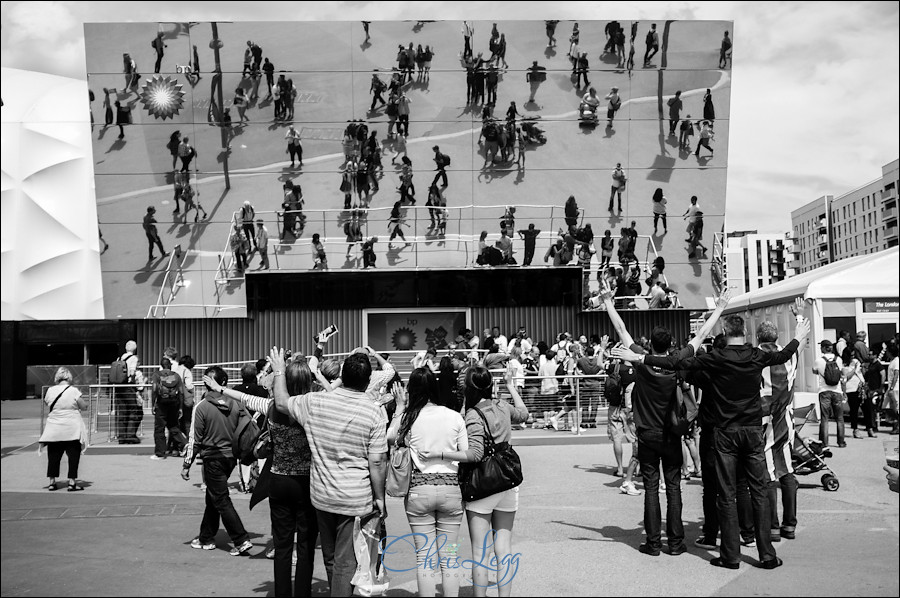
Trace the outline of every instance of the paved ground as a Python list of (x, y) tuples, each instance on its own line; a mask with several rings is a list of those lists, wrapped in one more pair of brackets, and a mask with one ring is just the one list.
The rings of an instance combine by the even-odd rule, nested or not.
[[(210, 91), (208, 74), (194, 88), (184, 81), (186, 107), (174, 120), (156, 121), (138, 109), (123, 141), (115, 127), (95, 129), (94, 153), (100, 224), (111, 249), (102, 256), (106, 313), (119, 317), (145, 317), (162, 284), (166, 261), (146, 262), (145, 239), (137, 225), (150, 204), (156, 206), (164, 248), (180, 244), (188, 251), (187, 276), (191, 286), (181, 289), (174, 303), (243, 305), (241, 283), (217, 290), (213, 282), (219, 255), (225, 254), (229, 218), (245, 199), (251, 199), (275, 237), (283, 183), (289, 179), (303, 187), (308, 222), (302, 237), (281, 248), (277, 266), (289, 270), (307, 270), (313, 265), (308, 239), (314, 231), (324, 235), (331, 269), (360, 267), (358, 245), (345, 260), (346, 248), (339, 168), (343, 162), (340, 135), (348, 119), (365, 117), (384, 140), (387, 120), (382, 108), (368, 114), (370, 72), (393, 67), (398, 43), (431, 44), (436, 52), (429, 81), (408, 85), (412, 113), (408, 153), (415, 166), (418, 206), (406, 208), (408, 237), (415, 245), (387, 247), (387, 219), (399, 180), (386, 151), (385, 173), (364, 222), (364, 235), (378, 235), (378, 267), (458, 267), (472, 264), (477, 234), (486, 229), (492, 242), (499, 236), (498, 224), (506, 205), (530, 205), (517, 213), (516, 229), (533, 222), (543, 231), (536, 265), (562, 222), (562, 204), (571, 193), (598, 235), (637, 222), (642, 260), (652, 244), (668, 264), (666, 276), (686, 307), (703, 308), (712, 288), (706, 260), (688, 259), (681, 217), (694, 194), (705, 212), (705, 245), (723, 225), (727, 159), (730, 70), (716, 70), (718, 40), (728, 24), (720, 22), (675, 22), (671, 28), (667, 70), (659, 71), (661, 54), (647, 70), (640, 67), (647, 22), (639, 23), (636, 71), (616, 70), (615, 60), (600, 59), (605, 21), (582, 22), (581, 42), (591, 59), (591, 83), (603, 95), (616, 84), (624, 101), (613, 128), (578, 128), (575, 115), (581, 93), (570, 83), (566, 41), (572, 25), (560, 23), (557, 49), (546, 49), (543, 22), (504, 22), (500, 28), (507, 35), (509, 66), (498, 87), (498, 116), (514, 100), (521, 114), (540, 117), (548, 143), (529, 147), (524, 171), (508, 164), (484, 169), (483, 147), (478, 144), (480, 108), (465, 107), (465, 76), (456, 54), (462, 49), (458, 22), (439, 22), (417, 27), (411, 22), (373, 23), (371, 44), (363, 44), (359, 23), (240, 23), (220, 25), (225, 103), (230, 106), (234, 88), (251, 84), (238, 73), (246, 39), (257, 40), (278, 70), (285, 70), (300, 91), (295, 117), (304, 139), (304, 169), (290, 169), (283, 139), (287, 124), (273, 122), (271, 102), (262, 101), (248, 109), (249, 123), (238, 129), (229, 154), (222, 153), (219, 129), (207, 125)], [(154, 58), (149, 43), (157, 24), (90, 25), (87, 46), (90, 85), (98, 98), (93, 107), (97, 122), (102, 122), (102, 87), (122, 89), (121, 52), (130, 50), (142, 74), (150, 72)], [(701, 117), (703, 92), (711, 88), (717, 110), (715, 157), (708, 160), (680, 150), (659, 119), (659, 99), (683, 90), (684, 116)], [(211, 217), (207, 224), (172, 219), (171, 160), (164, 144), (177, 128), (196, 146), (200, 199)], [(432, 147), (436, 142), (453, 158), (446, 197), (451, 213), (445, 240), (429, 234), (424, 200), (433, 174)], [(188, 47), (197, 44), (204, 73), (213, 67), (209, 24), (188, 27), (164, 24), (168, 46), (161, 71), (174, 76), (175, 65), (187, 63)], [(630, 177), (621, 215), (606, 212), (611, 170), (620, 161)], [(668, 198), (670, 234), (652, 237), (651, 196), (659, 186)], [(524, 71), (535, 58), (550, 71), (533, 104), (529, 104)], [(475, 49), (487, 53), (488, 22), (476, 24)], [(230, 192), (225, 193), (220, 169), (227, 156), (232, 174)], [(517, 239), (514, 248), (520, 263), (523, 248)], [(229, 310), (220, 315), (243, 316), (243, 310)], [(136, 96), (122, 94), (121, 101), (134, 101)]]
[[(514, 550), (520, 555), (513, 591), (519, 595), (723, 595), (897, 596), (900, 586), (896, 572), (899, 527), (897, 495), (888, 492), (881, 470), (882, 453), (880, 440), (849, 440), (849, 446), (830, 461), (842, 484), (839, 492), (827, 493), (812, 478), (800, 478), (798, 540), (775, 545), (786, 565), (772, 573), (755, 568), (756, 550), (746, 550), (740, 571), (714, 569), (707, 564), (713, 553), (692, 547), (682, 557), (646, 557), (636, 551), (642, 539), (642, 498), (619, 494), (610, 443), (523, 446), (516, 440), (526, 473), (515, 528)], [(37, 439), (36, 400), (2, 404), (2, 544), (0, 550), (3, 596), (40, 595), (272, 595), (272, 564), (260, 556), (268, 536), (268, 511), (265, 503), (248, 513), (246, 495), (235, 494), (235, 502), (255, 545), (252, 557), (237, 559), (227, 556), (227, 535), (219, 533), (217, 552), (192, 551), (186, 544), (196, 535), (204, 503), (196, 481), (184, 482), (178, 477), (179, 461), (152, 462), (145, 455), (113, 454), (91, 449), (83, 459), (82, 475), (88, 490), (77, 494), (45, 492), (44, 462), (31, 448), (9, 452)], [(699, 480), (684, 482), (684, 520), (690, 541), (698, 535), (701, 513)], [(388, 534), (401, 535), (409, 532), (400, 500), (389, 499)], [(404, 596), (416, 593), (412, 573), (394, 573), (389, 595)], [(404, 568), (413, 558), (411, 550), (400, 550), (396, 568)], [(317, 562), (315, 589), (324, 592), (324, 568)], [(468, 581), (460, 594), (473, 595)], [(470, 551), (466, 533), (461, 553)]]

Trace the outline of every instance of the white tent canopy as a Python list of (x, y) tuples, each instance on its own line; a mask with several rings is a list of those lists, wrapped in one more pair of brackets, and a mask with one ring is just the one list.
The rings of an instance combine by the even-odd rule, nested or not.
[(900, 248), (894, 247), (880, 252), (842, 260), (733, 298), (729, 303), (726, 313), (787, 302), (796, 297), (802, 296), (806, 299), (827, 299), (895, 297), (900, 294)]

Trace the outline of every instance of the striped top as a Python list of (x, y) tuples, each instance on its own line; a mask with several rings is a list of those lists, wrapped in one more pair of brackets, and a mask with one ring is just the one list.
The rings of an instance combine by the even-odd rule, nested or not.
[[(303, 427), (294, 423), (290, 425), (280, 424), (268, 418), (268, 427), (273, 445), (271, 472), (274, 474), (294, 476), (309, 476), (311, 468), (311, 453)], [(240, 399), (248, 408), (258, 413), (267, 414), (274, 400), (242, 393)]]
[(289, 398), (289, 414), (304, 427), (312, 454), (311, 501), (317, 510), (349, 516), (362, 516), (373, 512), (374, 506), (368, 460), (369, 454), (388, 453), (386, 437), (387, 420), (383, 410), (364, 393), (338, 387), (334, 392), (314, 392)]

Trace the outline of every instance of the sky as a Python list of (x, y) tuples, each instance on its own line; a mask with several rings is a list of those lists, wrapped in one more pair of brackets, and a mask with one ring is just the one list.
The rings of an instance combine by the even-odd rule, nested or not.
[(790, 212), (825, 194), (840, 195), (881, 177), (881, 167), (900, 156), (900, 89), (897, 75), (900, 59), (896, 46), (900, 31), (900, 3), (896, 2), (440, 2), (95, 2), (5, 1), (0, 4), (0, 61), (3, 66), (85, 79), (83, 22), (248, 20), (360, 20), (461, 19), (501, 20), (514, 18), (576, 20), (689, 19), (734, 21), (734, 39), (726, 216), (726, 230), (758, 230), (762, 233), (784, 233), (791, 229)]

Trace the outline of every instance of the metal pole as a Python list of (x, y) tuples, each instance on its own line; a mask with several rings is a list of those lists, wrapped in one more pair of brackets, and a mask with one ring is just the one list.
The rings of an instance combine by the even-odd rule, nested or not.
[(576, 435), (582, 435), (581, 422), (581, 408), (580, 385), (580, 379), (576, 377), (575, 382), (575, 390), (576, 404), (575, 419), (574, 417), (577, 433), (576, 431)]
[(223, 152), (223, 171), (226, 190), (230, 190), (230, 181), (228, 161), (229, 154), (227, 150), (229, 133), (222, 125), (222, 119), (221, 117), (224, 112), (224, 100), (222, 86), (222, 73), (220, 61), (220, 48), (224, 45), (218, 36), (217, 22), (211, 22), (213, 40), (212, 38), (210, 45), (214, 52), (215, 68), (212, 85), (215, 91), (218, 104), (218, 109), (215, 113), (216, 122), (220, 129)]

